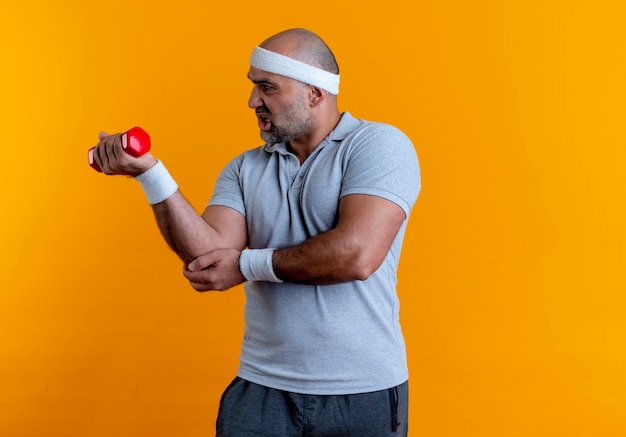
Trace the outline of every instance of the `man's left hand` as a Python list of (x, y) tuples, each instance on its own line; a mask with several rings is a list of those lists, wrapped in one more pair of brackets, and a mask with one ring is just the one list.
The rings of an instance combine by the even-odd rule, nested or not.
[(200, 292), (216, 290), (223, 291), (245, 282), (245, 278), (242, 274), (239, 267), (239, 259), (242, 251), (234, 249), (218, 249), (200, 256), (184, 267), (183, 273), (195, 290)]

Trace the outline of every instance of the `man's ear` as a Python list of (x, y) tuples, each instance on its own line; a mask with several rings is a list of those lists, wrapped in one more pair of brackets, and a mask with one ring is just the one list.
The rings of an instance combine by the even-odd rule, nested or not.
[(313, 86), (311, 86), (309, 93), (309, 100), (311, 107), (313, 107), (317, 106), (323, 102), (326, 99), (328, 92), (320, 88)]

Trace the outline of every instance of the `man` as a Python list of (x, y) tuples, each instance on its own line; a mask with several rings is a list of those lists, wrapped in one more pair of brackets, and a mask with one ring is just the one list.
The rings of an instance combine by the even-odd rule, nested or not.
[(248, 104), (255, 110), (262, 139), (267, 143), (235, 158), (221, 171), (208, 207), (200, 216), (186, 200), (161, 162), (149, 154), (135, 159), (122, 151), (120, 136), (102, 134), (93, 157), (104, 173), (133, 175), (143, 186), (164, 238), (185, 263), (184, 274), (197, 291), (225, 290), (246, 281), (245, 329), (238, 375), (222, 396), (217, 424), (217, 436), (398, 436), (407, 434), (408, 406), (408, 375), (404, 342), (399, 323), (399, 305), (396, 289), (396, 271), (408, 217), (420, 189), (419, 166), (413, 146), (406, 136), (392, 126), (360, 120), (338, 110), (339, 70), (332, 52), (318, 36), (304, 29), (290, 29), (269, 38), (252, 52), (248, 77), (254, 86)]

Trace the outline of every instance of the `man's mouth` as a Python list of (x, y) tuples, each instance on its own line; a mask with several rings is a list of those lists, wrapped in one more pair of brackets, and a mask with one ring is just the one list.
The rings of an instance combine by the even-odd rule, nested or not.
[(258, 124), (259, 128), (263, 131), (269, 131), (271, 128), (271, 121), (268, 114), (264, 112), (260, 111), (257, 110), (256, 113), (258, 121)]

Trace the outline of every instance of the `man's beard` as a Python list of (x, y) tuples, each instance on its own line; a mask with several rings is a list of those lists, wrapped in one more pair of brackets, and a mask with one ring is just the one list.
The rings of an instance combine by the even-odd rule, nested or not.
[(290, 130), (280, 129), (273, 124), (270, 131), (261, 131), (260, 135), (263, 140), (264, 141), (269, 144), (287, 143), (288, 142), (299, 136), (299, 134)]
[(304, 109), (304, 103), (300, 101), (295, 103), (292, 107), (286, 110), (281, 114), (279, 122), (280, 126), (275, 124), (270, 112), (267, 107), (263, 106), (256, 110), (257, 114), (264, 114), (271, 121), (271, 127), (269, 131), (261, 131), (260, 136), (265, 142), (270, 144), (285, 143), (299, 137), (310, 134), (311, 130), (311, 117)]

